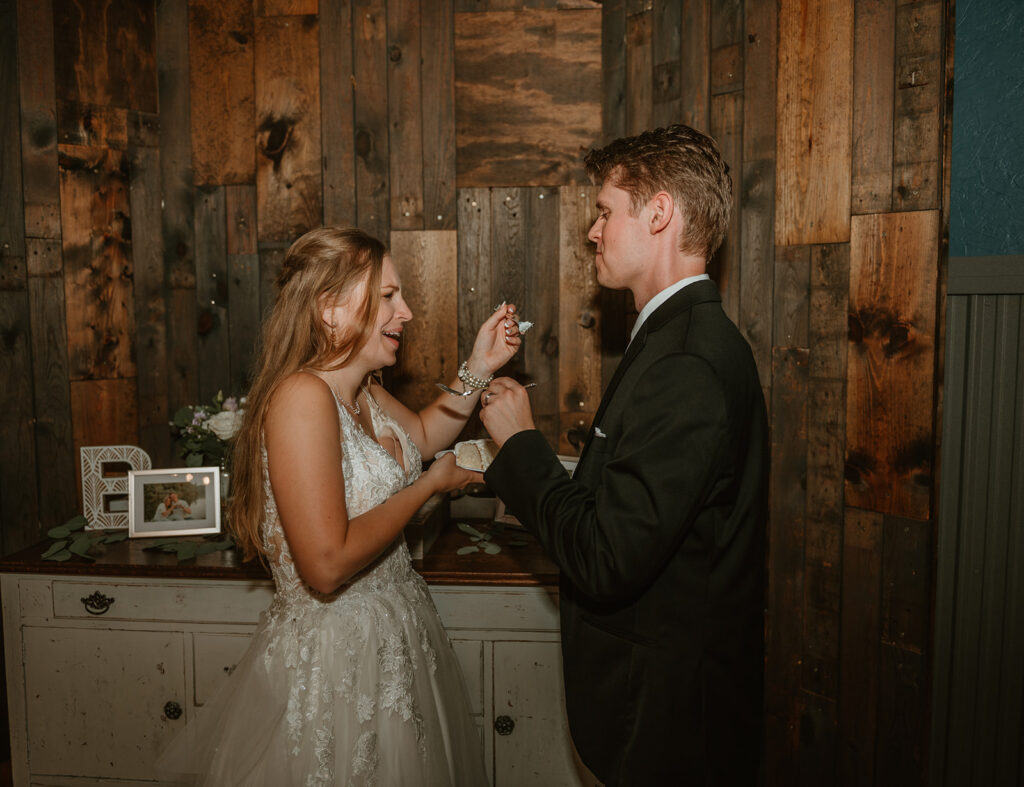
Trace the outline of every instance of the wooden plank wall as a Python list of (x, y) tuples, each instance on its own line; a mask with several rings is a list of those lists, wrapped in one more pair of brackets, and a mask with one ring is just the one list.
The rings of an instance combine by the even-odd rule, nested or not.
[(728, 238), (711, 266), (728, 310), (751, 343), (770, 408), (773, 456), (767, 617), (766, 784), (924, 784), (931, 587), (942, 311), (951, 0), (305, 0), (298, 2), (259, 0), (19, 0), (0, 11), (0, 338), (0, 430), (9, 437), (0, 448), (2, 549), (12, 552), (77, 510), (77, 448), (88, 443), (141, 444), (161, 467), (175, 463), (167, 421), (178, 406), (245, 388), (259, 321), (273, 302), (273, 281), (289, 242), (320, 223), (356, 224), (388, 241), (412, 293), (418, 347), (390, 375), (397, 392), (416, 404), (464, 358), (478, 323), (503, 300), (514, 300), (535, 327), (508, 372), (540, 383), (533, 393), (540, 428), (558, 450), (572, 454), (621, 355), (634, 311), (627, 297), (595, 287), (585, 233), (593, 216), (593, 190), (579, 168), (581, 149), (658, 124), (685, 121), (716, 136), (733, 173), (735, 213)]

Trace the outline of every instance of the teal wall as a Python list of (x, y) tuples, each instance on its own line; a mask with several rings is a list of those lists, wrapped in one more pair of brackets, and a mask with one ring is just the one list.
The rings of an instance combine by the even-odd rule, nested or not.
[(955, 9), (954, 92), (952, 155), (950, 179), (950, 257), (1024, 254), (1024, 0), (958, 0)]

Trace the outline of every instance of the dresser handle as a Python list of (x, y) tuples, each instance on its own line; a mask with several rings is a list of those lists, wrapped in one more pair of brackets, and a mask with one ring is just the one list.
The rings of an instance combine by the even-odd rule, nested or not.
[(163, 708), (164, 715), (171, 720), (175, 720), (181, 717), (182, 711), (181, 705), (174, 701), (168, 701)]
[(116, 599), (103, 595), (100, 591), (96, 591), (89, 596), (80, 599), (88, 613), (94, 615), (101, 615), (107, 612)]
[(515, 725), (514, 719), (506, 715), (500, 715), (495, 719), (494, 726), (495, 729), (498, 734), (504, 736), (509, 735), (513, 732)]

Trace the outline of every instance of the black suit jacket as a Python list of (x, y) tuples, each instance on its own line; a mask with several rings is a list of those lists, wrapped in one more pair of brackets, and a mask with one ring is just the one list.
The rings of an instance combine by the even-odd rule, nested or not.
[(768, 433), (764, 400), (749, 345), (723, 311), (716, 285), (702, 280), (679, 291), (650, 315), (631, 343), (602, 400), (572, 480), (538, 431), (521, 432), (506, 441), (484, 479), (545, 548), (561, 570), (560, 601), (566, 700), (571, 732), (583, 761), (607, 785), (754, 785), (760, 757), (763, 676), (764, 545), (768, 462)]

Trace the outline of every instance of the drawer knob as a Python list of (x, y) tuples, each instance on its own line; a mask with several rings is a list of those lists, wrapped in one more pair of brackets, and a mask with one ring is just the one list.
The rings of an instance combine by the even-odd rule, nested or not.
[(174, 701), (168, 701), (163, 708), (164, 715), (171, 720), (175, 720), (181, 717), (182, 711), (180, 704)]
[(494, 726), (496, 732), (500, 735), (504, 736), (509, 735), (513, 732), (515, 725), (514, 719), (506, 715), (500, 715), (495, 719)]
[(86, 597), (82, 597), (81, 600), (87, 612), (93, 615), (101, 615), (107, 612), (116, 599), (107, 596), (97, 591)]

